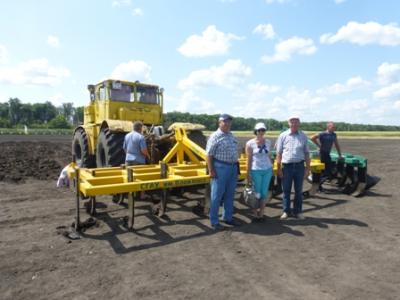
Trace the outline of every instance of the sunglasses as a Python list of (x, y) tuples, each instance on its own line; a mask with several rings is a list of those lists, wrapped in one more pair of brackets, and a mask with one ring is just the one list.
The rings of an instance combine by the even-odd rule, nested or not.
[(266, 129), (258, 129), (257, 132), (266, 132)]

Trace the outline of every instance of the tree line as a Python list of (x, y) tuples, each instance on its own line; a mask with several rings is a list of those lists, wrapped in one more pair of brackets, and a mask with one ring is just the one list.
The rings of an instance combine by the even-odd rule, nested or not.
[[(176, 112), (171, 112), (164, 114), (164, 122), (166, 127), (175, 122), (186, 122), (197, 123), (205, 125), (208, 130), (215, 130), (218, 126), (217, 122), (219, 115), (217, 114), (210, 115), (206, 114), (195, 114)], [(234, 117), (234, 121), (232, 124), (232, 130), (237, 131), (252, 131), (256, 122), (264, 122), (270, 131), (279, 131), (288, 127), (287, 121), (280, 121), (268, 118), (252, 118)], [(342, 122), (335, 122), (336, 129), (339, 131), (400, 131), (400, 126), (373, 125), (369, 124), (353, 124)], [(321, 121), (319, 122), (302, 122), (301, 125), (302, 130), (309, 131), (318, 131), (326, 129), (326, 125), (327, 121)]]
[(39, 103), (29, 104), (31, 103), (23, 103), (17, 98), (10, 98), (8, 102), (4, 103), (0, 103), (0, 128), (13, 128), (25, 125), (32, 128), (51, 128), (66, 129), (71, 128), (78, 124), (83, 122), (83, 107), (74, 107), (72, 103), (62, 103), (62, 105), (58, 107), (54, 106), (51, 102)]
[[(58, 107), (54, 106), (51, 102), (39, 103), (23, 103), (17, 98), (10, 98), (8, 102), (0, 103), (0, 128), (13, 128), (25, 125), (32, 128), (52, 128), (65, 129), (72, 128), (83, 123), (83, 118), (84, 106), (74, 107), (72, 103), (63, 103)], [(166, 128), (171, 124), (175, 122), (185, 122), (196, 123), (204, 125), (207, 130), (215, 130), (217, 127), (218, 114), (194, 114), (178, 112), (169, 112), (164, 114), (164, 125)], [(287, 121), (280, 121), (269, 118), (251, 118), (235, 117), (232, 126), (232, 130), (239, 131), (252, 131), (256, 122), (264, 122), (270, 131), (279, 131), (287, 127)], [(400, 131), (400, 126), (394, 126), (363, 124), (353, 124), (342, 122), (334, 122), (338, 131)], [(326, 129), (326, 120), (319, 122), (302, 122), (302, 129), (308, 131), (317, 131)]]

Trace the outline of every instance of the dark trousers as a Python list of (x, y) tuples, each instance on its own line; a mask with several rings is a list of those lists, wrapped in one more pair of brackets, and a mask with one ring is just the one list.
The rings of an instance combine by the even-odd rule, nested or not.
[(323, 173), (321, 177), (320, 184), (321, 184), (326, 180), (331, 178), (332, 170), (332, 163), (330, 155), (330, 152), (320, 152), (320, 158), (321, 162), (325, 164), (325, 168)]
[[(289, 214), (292, 212), (296, 215), (302, 212), (302, 202), (303, 198), (302, 194), (303, 182), (305, 169), (304, 165), (304, 161), (297, 163), (293, 163), (283, 164), (283, 178), (282, 182), (283, 188), (283, 211)], [(290, 204), (290, 198), (292, 186), (294, 184), (295, 195), (294, 200), (293, 211), (291, 211)]]

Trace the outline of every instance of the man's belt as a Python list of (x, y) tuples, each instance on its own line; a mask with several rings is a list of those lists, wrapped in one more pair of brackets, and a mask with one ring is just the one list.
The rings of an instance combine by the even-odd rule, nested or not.
[(297, 162), (283, 163), (284, 166), (297, 165), (304, 165), (305, 160), (304, 162), (304, 160)]
[(233, 162), (228, 162), (220, 160), (214, 158), (213, 160), (216, 162), (223, 164), (232, 166), (233, 165), (237, 164), (237, 161)]

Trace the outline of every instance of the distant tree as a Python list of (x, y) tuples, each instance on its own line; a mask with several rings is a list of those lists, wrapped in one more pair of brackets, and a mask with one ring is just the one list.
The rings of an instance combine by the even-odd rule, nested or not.
[(0, 118), (7, 119), (9, 118), (9, 103), (7, 102), (5, 103), (0, 103)]
[(48, 122), (49, 129), (50, 128), (65, 129), (70, 128), (70, 124), (68, 122), (65, 118), (64, 115), (60, 114)]
[(32, 105), (30, 104), (22, 104), (20, 109), (19, 124), (28, 125), (30, 125), (33, 121), (33, 114)]
[(73, 103), (62, 103), (61, 111), (67, 121), (71, 121), (73, 120), (74, 110)]
[(78, 107), (76, 107), (74, 111), (73, 119), (73, 123), (76, 125), (82, 124), (84, 120), (84, 107), (82, 106)]
[(33, 116), (35, 120), (39, 123), (46, 123), (57, 116), (58, 112), (57, 113), (57, 108), (50, 102), (48, 101), (44, 103), (35, 103), (32, 108), (33, 112)]
[(22, 107), (21, 101), (17, 98), (10, 98), (8, 103), (9, 105), (9, 119), (12, 126), (15, 126), (19, 122), (21, 115), (21, 105)]

